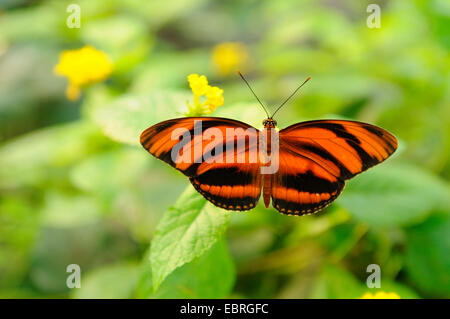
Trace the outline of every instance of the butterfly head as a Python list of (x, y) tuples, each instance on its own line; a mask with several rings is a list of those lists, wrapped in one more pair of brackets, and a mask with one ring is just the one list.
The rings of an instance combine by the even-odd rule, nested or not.
[(275, 128), (277, 126), (277, 122), (273, 119), (269, 117), (270, 118), (265, 119), (262, 123), (265, 129), (266, 128)]

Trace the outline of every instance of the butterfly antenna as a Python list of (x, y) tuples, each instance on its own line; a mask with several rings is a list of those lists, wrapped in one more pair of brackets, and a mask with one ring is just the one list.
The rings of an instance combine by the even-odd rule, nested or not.
[(281, 104), (272, 115), (271, 117), (273, 117), (286, 103), (291, 97), (295, 95), (298, 90), (311, 79), (311, 76), (309, 76), (300, 86), (296, 88), (294, 92)]
[(240, 76), (247, 85), (257, 100), (263, 108), (265, 112), (266, 113), (268, 118), (270, 118), (269, 114), (266, 108), (255, 93), (251, 87), (248, 82), (240, 72), (238, 71), (239, 76)]

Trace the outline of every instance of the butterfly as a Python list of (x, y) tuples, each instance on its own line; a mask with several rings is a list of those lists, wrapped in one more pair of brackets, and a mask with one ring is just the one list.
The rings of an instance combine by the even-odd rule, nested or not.
[[(271, 200), (273, 207), (283, 214), (294, 215), (312, 214), (326, 207), (340, 195), (347, 180), (375, 165), (382, 162), (395, 152), (398, 144), (396, 138), (389, 132), (379, 127), (362, 122), (347, 120), (315, 120), (298, 123), (277, 131), (277, 123), (272, 117), (300, 87), (307, 82), (308, 78), (273, 114), (263, 121), (264, 127), (261, 131), (245, 123), (227, 118), (211, 117), (189, 117), (167, 120), (152, 126), (143, 131), (140, 137), (141, 144), (149, 153), (180, 171), (187, 176), (195, 189), (214, 205), (227, 210), (242, 211), (251, 210), (257, 205), (262, 191), (265, 207), (268, 208)], [(268, 168), (276, 153), (276, 170), (265, 174), (262, 168)], [(266, 153), (261, 155), (261, 148), (265, 148)], [(241, 76), (249, 87), (253, 91), (245, 79)], [(200, 122), (202, 129), (197, 129)]]

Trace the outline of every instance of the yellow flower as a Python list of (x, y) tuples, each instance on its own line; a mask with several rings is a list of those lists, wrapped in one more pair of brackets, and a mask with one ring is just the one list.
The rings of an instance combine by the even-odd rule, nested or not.
[(200, 96), (205, 94), (209, 87), (208, 82), (206, 76), (202, 75), (200, 76), (197, 74), (190, 74), (187, 78), (190, 86), (194, 95), (196, 96)]
[(212, 59), (213, 63), (218, 70), (222, 75), (226, 75), (237, 72), (239, 69), (243, 69), (248, 59), (248, 53), (246, 48), (244, 44), (237, 42), (226, 42), (217, 45), (213, 48)]
[(375, 292), (377, 293), (373, 294), (371, 292), (367, 292), (359, 299), (400, 299), (400, 297), (397, 293), (393, 292), (390, 292), (388, 293), (380, 291), (381, 292)]
[[(194, 74), (190, 74), (187, 78), (192, 91), (194, 95), (194, 101), (192, 104), (188, 103), (189, 110), (188, 111), (187, 116), (195, 116), (212, 113), (217, 107), (223, 105), (224, 101), (223, 94), (223, 90), (216, 86), (209, 86), (206, 76), (202, 75)], [(200, 99), (202, 98), (203, 102)]]
[(219, 106), (223, 105), (224, 101), (223, 94), (223, 90), (215, 86), (216, 87), (211, 87), (207, 90), (206, 95), (207, 100), (205, 102), (206, 105), (208, 105), (211, 112), (213, 111)]
[(76, 100), (79, 98), (81, 88), (87, 85), (105, 80), (111, 73), (113, 68), (113, 64), (105, 53), (96, 49), (89, 45), (77, 50), (69, 50), (63, 51), (60, 55), (60, 59), (58, 63), (54, 68), (54, 74), (67, 77), (69, 85), (66, 91), (66, 95), (69, 100)]

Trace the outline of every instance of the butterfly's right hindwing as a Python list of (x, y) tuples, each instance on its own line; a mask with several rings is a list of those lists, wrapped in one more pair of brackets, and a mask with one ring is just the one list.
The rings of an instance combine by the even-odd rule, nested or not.
[(241, 211), (253, 209), (258, 202), (261, 191), (261, 177), (258, 165), (245, 165), (238, 167), (236, 163), (234, 166), (229, 165), (225, 166), (213, 166), (203, 173), (196, 177), (191, 177), (190, 180), (196, 190), (216, 206), (229, 210)]

